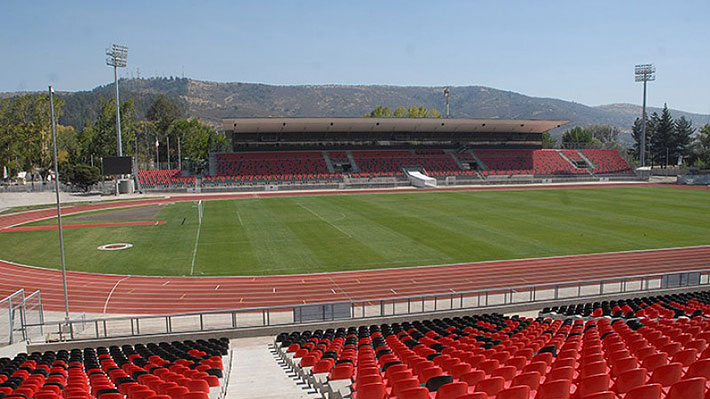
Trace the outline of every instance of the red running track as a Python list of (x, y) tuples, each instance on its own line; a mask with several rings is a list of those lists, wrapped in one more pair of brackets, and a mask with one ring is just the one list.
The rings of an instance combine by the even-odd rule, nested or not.
[[(119, 227), (125, 227), (148, 226), (161, 225), (166, 223), (166, 221), (154, 221), (140, 221), (118, 222), (107, 223), (89, 224), (76, 224), (64, 225), (62, 229), (75, 229), (96, 228)], [(39, 231), (58, 230), (58, 225), (50, 225), (48, 226), (23, 226), (0, 229), (0, 233), (3, 232), (28, 231)]]
[[(300, 304), (347, 300), (365, 300), (377, 298), (450, 292), (460, 292), (479, 289), (506, 287), (690, 270), (710, 270), (710, 246), (693, 247), (491, 262), (322, 274), (248, 277), (158, 277), (109, 275), (67, 272), (70, 310), (95, 313), (148, 314)], [(22, 288), (28, 291), (41, 290), (43, 304), (46, 310), (64, 310), (60, 271), (19, 265), (0, 261), (0, 298)], [(165, 202), (190, 201), (200, 197), (185, 196), (167, 198), (75, 206), (64, 210), (67, 214), (94, 210)], [(54, 210), (42, 210), (0, 217), (0, 230), (17, 224), (52, 216)], [(213, 199), (255, 197), (254, 193), (207, 197)], [(281, 195), (297, 195), (297, 193), (281, 193)]]
[[(465, 291), (486, 288), (501, 288), (505, 287), (689, 270), (710, 270), (710, 246), (598, 254), (563, 257), (393, 269), (304, 275), (249, 277), (159, 277), (104, 275), (70, 272), (67, 276), (71, 311), (99, 313), (169, 313), (204, 310), (286, 305), (346, 300), (366, 300), (375, 298)], [(63, 310), (63, 295), (60, 271), (30, 267), (0, 262), (4, 277), (0, 283), (0, 294), (6, 295), (22, 287), (29, 291), (41, 290), (43, 304), (47, 310)]]

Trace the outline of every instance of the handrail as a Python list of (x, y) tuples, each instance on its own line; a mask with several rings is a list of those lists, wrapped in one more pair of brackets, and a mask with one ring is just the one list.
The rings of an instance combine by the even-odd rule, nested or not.
[(2, 299), (0, 299), (0, 304), (1, 304), (7, 301), (10, 301), (17, 296), (22, 296), (24, 299), (25, 293), (24, 288), (22, 288), (7, 296)]
[[(15, 333), (20, 331), (23, 342), (29, 337), (28, 328), (31, 324), (27, 322), (28, 314), (28, 305), (31, 301), (36, 300), (36, 306), (33, 306), (31, 310), (36, 311), (39, 316), (39, 324), (35, 325), (40, 328), (41, 335), (44, 323), (44, 318), (41, 299), (41, 294), (38, 289), (27, 296), (24, 288), (22, 288), (4, 298), (0, 299), (0, 309), (2, 309), (1, 316), (4, 322), (6, 316), (7, 326), (7, 344), (11, 344), (15, 343)], [(19, 318), (19, 323), (16, 323), (15, 318), (17, 315)], [(7, 308), (7, 313), (3, 312), (5, 307)], [(2, 329), (6, 329), (3, 325)]]
[[(423, 302), (434, 300), (434, 312), (438, 302), (444, 298), (451, 301), (449, 309), (454, 310), (484, 308), (498, 304), (489, 304), (488, 297), (503, 294), (503, 304), (546, 302), (552, 299), (541, 299), (536, 296), (536, 292), (554, 290), (556, 296), (551, 300), (558, 299), (559, 289), (577, 288), (576, 295), (564, 296), (565, 299), (586, 297), (612, 293), (603, 291), (604, 287), (619, 284), (619, 290), (613, 293), (620, 294), (631, 292), (643, 292), (661, 288), (651, 288), (649, 281), (663, 280), (669, 276), (686, 275), (686, 282), (677, 286), (710, 286), (710, 269), (677, 271), (675, 272), (611, 277), (600, 279), (592, 279), (514, 286), (505, 286), (465, 291), (453, 291), (413, 295), (384, 297), (369, 299), (284, 305), (265, 307), (254, 307), (149, 315), (125, 316), (75, 320), (44, 322), (43, 326), (57, 326), (61, 338), (64, 332), (68, 332), (73, 341), (75, 329), (74, 324), (94, 325), (96, 339), (100, 337), (138, 336), (154, 334), (141, 329), (141, 321), (165, 319), (164, 333), (206, 331), (212, 330), (204, 327), (204, 318), (213, 315), (232, 315), (232, 329), (244, 328), (237, 325), (236, 316), (242, 314), (262, 314), (262, 326), (285, 325), (296, 325), (301, 323), (296, 321), (285, 323), (271, 323), (270, 316), (275, 313), (316, 306), (329, 306), (349, 303), (351, 312), (351, 319), (373, 317), (365, 315), (364, 306), (380, 307), (380, 314), (374, 317), (393, 315), (413, 314), (425, 312)], [(199, 327), (189, 331), (172, 328), (173, 318), (199, 317)], [(111, 335), (107, 323), (115, 324), (125, 322), (125, 328), (130, 323), (130, 335)], [(404, 303), (411, 304), (414, 299), (422, 302), (422, 311), (413, 311), (408, 305), (407, 312), (399, 313), (394, 308), (395, 303)], [(591, 295), (582, 293), (582, 287), (599, 286), (599, 292)], [(472, 306), (464, 306), (464, 298), (479, 297), (478, 303)], [(513, 295), (522, 293), (529, 293), (528, 300), (514, 300)], [(640, 289), (629, 289), (628, 284), (640, 280)], [(690, 283), (687, 279), (690, 274), (697, 275), (697, 283)], [(363, 307), (362, 316), (354, 316), (354, 311)], [(392, 313), (387, 313), (384, 307), (393, 304)], [(485, 303), (481, 303), (480, 297), (485, 294)], [(460, 306), (454, 307), (454, 297)], [(39, 326), (39, 324), (29, 324), (25, 327)]]

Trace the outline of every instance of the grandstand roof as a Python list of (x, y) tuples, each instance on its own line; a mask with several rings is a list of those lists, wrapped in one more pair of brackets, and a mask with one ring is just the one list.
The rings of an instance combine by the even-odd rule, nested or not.
[(494, 133), (541, 133), (560, 126), (569, 122), (560, 120), (532, 120), (472, 119), (396, 118), (336, 118), (226, 118), (222, 120), (225, 131), (231, 131), (237, 133), (330, 132), (362, 132), (366, 131), (381, 132), (433, 132), (450, 133), (454, 132), (463, 133), (467, 132)]

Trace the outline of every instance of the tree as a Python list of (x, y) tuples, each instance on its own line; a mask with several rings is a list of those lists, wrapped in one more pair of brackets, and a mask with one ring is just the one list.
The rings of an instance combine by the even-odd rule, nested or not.
[[(100, 111), (95, 121), (90, 125), (84, 128), (83, 137), (87, 146), (84, 155), (83, 162), (88, 162), (87, 157), (117, 156), (117, 143), (115, 103), (114, 99), (105, 100), (100, 98)], [(134, 140), (137, 126), (138, 126), (134, 104), (132, 100), (121, 103), (121, 116), (122, 148), (125, 156), (129, 156), (133, 155)]]
[(196, 119), (190, 120), (180, 120), (173, 122), (168, 130), (168, 134), (180, 140), (182, 159), (192, 160), (197, 172), (207, 167), (207, 161), (209, 156), (209, 152), (220, 152), (229, 151), (229, 141), (225, 135), (216, 131), (215, 129), (202, 123)]
[(176, 103), (173, 102), (163, 95), (159, 95), (150, 107), (146, 113), (146, 118), (150, 121), (154, 122), (157, 129), (161, 136), (165, 136), (171, 124), (182, 117), (182, 112)]
[(442, 116), (440, 112), (434, 109), (429, 110), (424, 106), (411, 106), (407, 108), (400, 106), (395, 109), (394, 113), (392, 113), (389, 107), (378, 106), (372, 111), (365, 114), (364, 117), (385, 117), (408, 118), (441, 118)]
[(75, 186), (84, 191), (88, 191), (92, 186), (100, 182), (102, 178), (100, 169), (97, 167), (84, 164), (76, 164), (74, 165), (66, 163), (60, 170), (60, 180), (68, 184)]
[(364, 116), (368, 117), (391, 117), (392, 113), (389, 107), (377, 106), (374, 110)]
[(56, 131), (58, 154), (58, 163), (68, 162), (75, 163), (79, 160), (81, 149), (77, 133), (72, 126), (67, 126), (57, 125)]
[[(15, 173), (19, 171), (29, 171), (33, 169), (40, 169), (44, 174), (51, 167), (52, 159), (52, 150), (49, 98), (49, 94), (33, 94), (0, 100), (0, 163), (8, 167), (10, 173)], [(58, 119), (62, 115), (64, 102), (60, 97), (55, 96), (55, 115)]]
[[(640, 160), (640, 154), (639, 149), (641, 146), (642, 131), (643, 123), (641, 118), (636, 118), (632, 127), (632, 136), (634, 140), (633, 153), (635, 159)], [(646, 154), (649, 154), (651, 139), (655, 131), (655, 120), (651, 118), (647, 118), (646, 123)]]
[(562, 136), (562, 142), (566, 144), (571, 143), (576, 143), (574, 144), (583, 143), (592, 143), (596, 142), (590, 131), (581, 127), (577, 126), (564, 132)]
[(542, 147), (545, 149), (549, 149), (554, 148), (557, 144), (557, 140), (553, 139), (549, 131), (547, 131), (542, 134)]
[(703, 167), (710, 167), (710, 124), (706, 124), (700, 129), (696, 138), (695, 149), (695, 154)]
[(602, 143), (616, 143), (621, 130), (617, 127), (609, 125), (592, 125), (585, 128), (590, 131), (594, 139), (595, 139)]
[(427, 118), (435, 118), (439, 119), (442, 118), (442, 114), (438, 111), (434, 109), (430, 109), (427, 114)]
[(686, 158), (690, 156), (692, 152), (692, 143), (693, 139), (692, 136), (695, 130), (692, 125), (692, 121), (687, 120), (684, 116), (682, 116), (675, 121), (674, 131), (671, 144), (672, 154), (671, 161), (675, 161), (680, 157)]
[(667, 160), (669, 161), (673, 151), (673, 147), (675, 124), (666, 105), (665, 104), (663, 110), (660, 116), (654, 112), (651, 117), (653, 129), (652, 135), (650, 137), (650, 147), (651, 159), (654, 164), (663, 164), (667, 165)]

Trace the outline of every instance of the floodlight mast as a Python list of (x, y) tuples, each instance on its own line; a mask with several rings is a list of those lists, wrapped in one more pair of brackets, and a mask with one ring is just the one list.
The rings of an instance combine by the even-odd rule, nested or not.
[(449, 101), (450, 93), (450, 89), (449, 87), (445, 87), (443, 91), (445, 97), (446, 103), (446, 118), (449, 119), (450, 117), (450, 108)]
[(105, 63), (109, 66), (113, 66), (114, 70), (114, 76), (116, 95), (116, 117), (117, 139), (117, 156), (123, 156), (122, 147), (120, 116), (119, 89), (118, 87), (117, 70), (118, 67), (126, 67), (127, 61), (128, 48), (125, 46), (113, 44), (112, 47), (106, 50), (107, 59)]
[(646, 99), (647, 81), (655, 81), (655, 74), (656, 70), (654, 64), (639, 64), (635, 66), (635, 82), (643, 82), (643, 94), (642, 117), (642, 130), (641, 141), (639, 150), (640, 154), (640, 163), (642, 167), (645, 166), (646, 154), (646, 127), (647, 123), (646, 106)]

